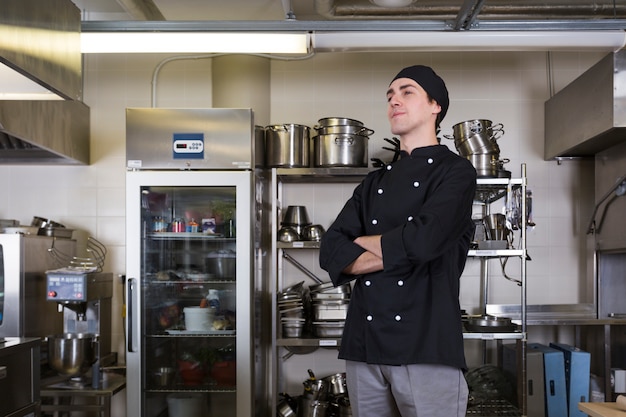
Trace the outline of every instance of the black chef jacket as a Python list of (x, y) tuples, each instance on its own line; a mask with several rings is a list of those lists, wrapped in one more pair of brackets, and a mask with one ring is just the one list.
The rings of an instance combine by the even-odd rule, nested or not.
[[(356, 188), (353, 194), (322, 238), (320, 250), (320, 266), (328, 272), (335, 286), (355, 280), (338, 358), (374, 364), (398, 365), (409, 364), (442, 364), (466, 370), (459, 299), (459, 280), (464, 268), (474, 227), (471, 217), (476, 185), (476, 171), (469, 161), (452, 152), (443, 144), (414, 149), (410, 155), (403, 151), (399, 160), (369, 174)], [(361, 235), (382, 235), (383, 271), (360, 275), (343, 274), (343, 270), (365, 251), (352, 241)]]

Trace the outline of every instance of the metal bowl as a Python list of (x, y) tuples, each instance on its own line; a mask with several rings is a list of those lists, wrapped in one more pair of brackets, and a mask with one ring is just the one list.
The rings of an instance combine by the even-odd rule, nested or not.
[(278, 240), (282, 242), (289, 243), (300, 240), (300, 236), (295, 227), (284, 226), (279, 229), (278, 234)]
[(51, 368), (60, 374), (66, 376), (76, 376), (85, 374), (96, 360), (96, 348), (97, 338), (94, 334), (74, 333), (67, 333), (48, 337), (48, 361)]
[(319, 225), (311, 225), (304, 227), (302, 234), (304, 240), (311, 241), (320, 241), (322, 236), (325, 232), (324, 226)]

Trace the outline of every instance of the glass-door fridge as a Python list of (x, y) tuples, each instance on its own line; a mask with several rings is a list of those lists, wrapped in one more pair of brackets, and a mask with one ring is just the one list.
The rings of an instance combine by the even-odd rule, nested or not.
[[(254, 318), (261, 316), (256, 309), (255, 294), (261, 293), (257, 256), (262, 255), (258, 214), (261, 210), (257, 192), (262, 182), (250, 162), (253, 158), (239, 157), (238, 152), (251, 156), (250, 136), (253, 129), (251, 111), (237, 110), (170, 111), (163, 109), (128, 109), (127, 114), (127, 155), (129, 168), (126, 178), (126, 229), (127, 241), (126, 320), (127, 412), (129, 416), (156, 417), (179, 416), (246, 417), (255, 415), (255, 387), (255, 373), (263, 372), (262, 358), (255, 358), (255, 349), (260, 349), (262, 336), (255, 333)], [(226, 153), (238, 169), (208, 169)], [(238, 141), (241, 135), (246, 146), (224, 150)], [(149, 152), (161, 152), (164, 163)], [(202, 149), (203, 158), (189, 158)], [(166, 151), (158, 151), (161, 142), (166, 142)], [(146, 158), (136, 152), (146, 147)], [(170, 167), (182, 163), (186, 168), (182, 169)], [(185, 157), (177, 159), (178, 150)]]

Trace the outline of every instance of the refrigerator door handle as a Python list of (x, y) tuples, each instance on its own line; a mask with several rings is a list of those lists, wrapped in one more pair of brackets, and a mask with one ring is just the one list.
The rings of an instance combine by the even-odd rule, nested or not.
[(135, 319), (136, 309), (135, 305), (135, 301), (136, 279), (130, 278), (128, 281), (127, 295), (128, 293), (127, 310), (128, 347), (127, 345), (128, 352), (136, 352), (137, 350), (136, 346), (138, 345), (135, 339), (137, 333), (135, 327), (137, 324)]

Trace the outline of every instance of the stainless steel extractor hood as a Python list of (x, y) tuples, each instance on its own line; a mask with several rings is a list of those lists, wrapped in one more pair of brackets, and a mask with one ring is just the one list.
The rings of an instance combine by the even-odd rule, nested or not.
[(73, 165), (84, 165), (89, 163), (89, 108), (80, 101), (12, 101), (0, 101), (0, 164)]
[(549, 160), (559, 157), (585, 157), (594, 155), (626, 140), (626, 51), (622, 50), (608, 55), (551, 98), (545, 104), (545, 138), (544, 159)]
[(0, 0), (0, 62), (53, 92), (66, 100), (19, 101), (11, 100), (0, 101), (0, 164), (44, 164), (81, 165), (89, 163), (89, 109), (82, 101), (82, 58), (80, 50), (80, 33), (81, 29), (80, 10), (69, 0)]

